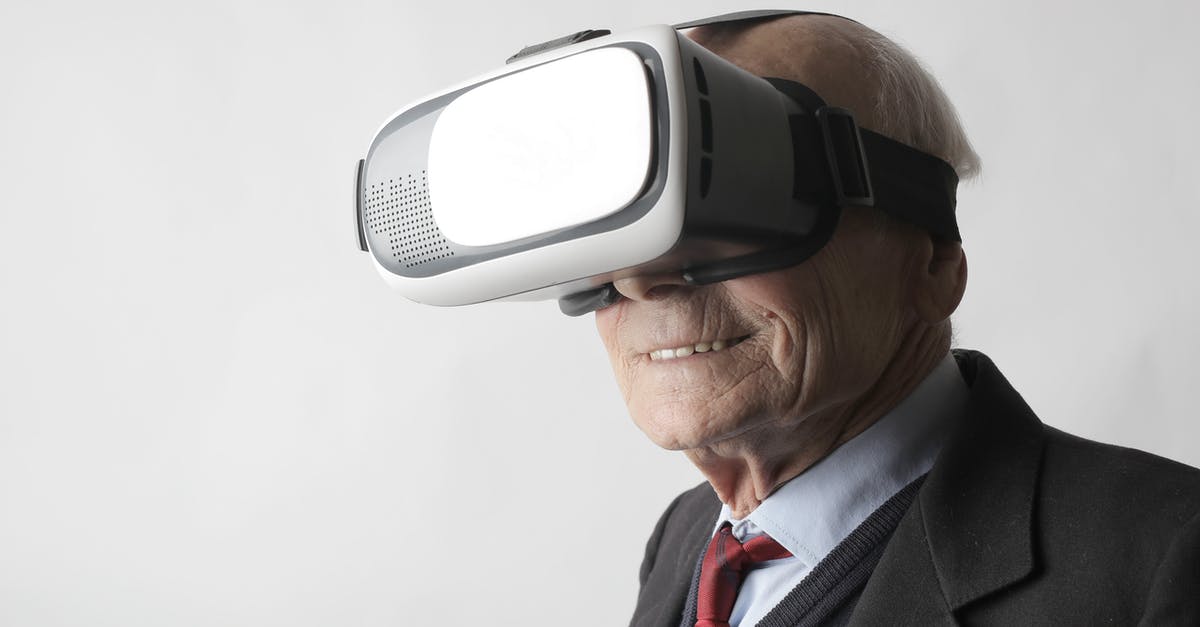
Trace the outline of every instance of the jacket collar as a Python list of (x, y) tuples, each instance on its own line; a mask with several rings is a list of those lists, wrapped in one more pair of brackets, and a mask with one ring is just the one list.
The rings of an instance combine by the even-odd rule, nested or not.
[(955, 354), (965, 379), (972, 388), (964, 423), (951, 439), (929, 475), (919, 499), (932, 558), (945, 599), (953, 610), (1027, 577), (1035, 567), (1033, 540), (1033, 513), (1043, 445), (1043, 426), (1031, 409), (986, 356), (975, 351), (959, 351)]
[(1036, 567), (1033, 534), (1033, 518), (1044, 438), (1042, 423), (986, 355), (972, 351), (954, 351), (960, 368), (971, 391), (964, 420), (950, 437), (925, 482), (916, 502), (902, 521), (860, 599), (851, 624), (870, 624), (881, 617), (918, 616), (923, 624), (956, 624), (952, 612), (1028, 577)]

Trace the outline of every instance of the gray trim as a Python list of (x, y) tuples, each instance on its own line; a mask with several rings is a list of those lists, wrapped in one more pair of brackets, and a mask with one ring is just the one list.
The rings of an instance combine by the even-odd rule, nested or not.
[(746, 10), (693, 20), (673, 25), (674, 29), (680, 30), (715, 24), (722, 24), (749, 21), (769, 20), (788, 16), (811, 15), (819, 15), (837, 17), (843, 17), (834, 14), (796, 10)]
[(361, 159), (357, 162), (356, 173), (356, 179), (354, 196), (355, 200), (355, 212), (357, 237), (359, 249), (364, 252), (369, 252), (363, 224), (363, 175), (365, 160)]

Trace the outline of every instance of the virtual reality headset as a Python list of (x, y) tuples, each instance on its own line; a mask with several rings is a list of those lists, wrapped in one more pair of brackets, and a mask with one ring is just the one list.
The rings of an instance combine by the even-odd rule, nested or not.
[(676, 271), (690, 284), (700, 285), (791, 266), (811, 257), (831, 238), (843, 206), (872, 206), (942, 238), (960, 240), (954, 214), (957, 175), (946, 162), (858, 126), (851, 111), (829, 106), (812, 90), (794, 81), (753, 76), (690, 40), (680, 30), (710, 24), (759, 20), (805, 12), (755, 10), (670, 26), (651, 26), (625, 32), (587, 31), (521, 50), (501, 68), (427, 97), (397, 112), (379, 129), (356, 170), (355, 212), (360, 250), (369, 251), (380, 274), (407, 299), (445, 307), (502, 299), (557, 299), (564, 314), (581, 315), (620, 299), (611, 282), (621, 277)]

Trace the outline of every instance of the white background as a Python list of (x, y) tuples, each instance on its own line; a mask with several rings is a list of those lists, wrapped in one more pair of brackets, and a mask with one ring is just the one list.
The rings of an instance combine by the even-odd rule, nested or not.
[[(520, 47), (584, 28), (670, 22), (758, 6), (729, 1), (471, 2), (38, 2), (6, 0), (0, 6), (0, 626), (618, 625), (631, 612), (643, 542), (670, 497), (701, 479), (679, 454), (658, 451), (629, 423), (590, 319), (565, 319), (553, 303), (491, 305), (448, 310), (412, 305), (386, 289), (355, 245), (351, 202), (353, 169), (380, 122), (406, 102), (495, 66)], [(1197, 265), (1200, 80), (1197, 76), (1199, 5), (1193, 2), (814, 2), (808, 6), (854, 17), (910, 46), (943, 81), (985, 162), (985, 177), (960, 191), (960, 219), (970, 258), (971, 282), (957, 321), (959, 345), (988, 352), (1047, 423), (1088, 437), (1135, 446), (1192, 464), (1200, 464), (1194, 408), (1200, 312)]]

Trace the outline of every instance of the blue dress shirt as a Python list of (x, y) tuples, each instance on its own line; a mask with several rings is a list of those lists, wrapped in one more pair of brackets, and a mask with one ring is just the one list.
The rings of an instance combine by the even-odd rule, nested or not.
[(741, 542), (765, 533), (793, 553), (793, 557), (767, 562), (750, 571), (742, 584), (730, 620), (731, 627), (755, 625), (807, 576), (813, 567), (888, 499), (931, 468), (940, 449), (947, 424), (963, 415), (969, 391), (952, 356), (948, 354), (910, 395), (869, 428), (772, 493), (744, 519), (733, 519), (728, 505), (723, 506), (713, 533), (725, 521), (732, 523), (734, 536)]

